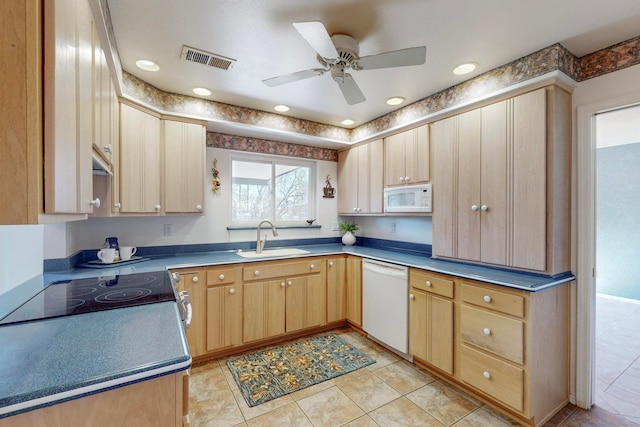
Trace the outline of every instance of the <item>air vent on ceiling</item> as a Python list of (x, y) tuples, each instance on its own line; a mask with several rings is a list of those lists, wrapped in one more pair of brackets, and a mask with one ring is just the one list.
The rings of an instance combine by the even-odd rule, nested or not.
[(181, 54), (181, 59), (225, 70), (232, 68), (236, 60), (201, 50), (186, 46), (183, 46)]

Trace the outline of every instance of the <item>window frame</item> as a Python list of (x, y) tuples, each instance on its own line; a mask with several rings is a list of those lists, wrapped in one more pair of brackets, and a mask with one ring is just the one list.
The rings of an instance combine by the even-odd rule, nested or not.
[[(307, 225), (306, 220), (317, 218), (318, 201), (317, 200), (318, 162), (315, 160), (284, 156), (242, 152), (232, 152), (229, 159), (230, 169), (230, 201), (229, 208), (230, 212), (231, 226), (257, 226), (262, 219), (245, 221), (241, 220), (234, 220), (233, 215), (234, 200), (233, 191), (234, 180), (233, 171), (233, 165), (234, 161), (261, 163), (271, 165), (271, 175), (272, 183), (275, 183), (275, 171), (277, 165), (300, 167), (305, 167), (309, 168), (309, 182), (307, 198), (309, 205), (308, 213), (311, 217), (298, 220), (285, 221), (272, 219), (267, 219), (273, 222), (277, 226), (290, 226)], [(271, 205), (271, 216), (275, 218), (276, 210), (275, 206), (276, 194), (275, 187), (273, 184), (270, 189)]]

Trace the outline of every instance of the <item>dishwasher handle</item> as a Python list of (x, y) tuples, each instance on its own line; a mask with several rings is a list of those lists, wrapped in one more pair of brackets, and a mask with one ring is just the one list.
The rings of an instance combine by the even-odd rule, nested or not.
[(367, 270), (376, 273), (392, 277), (397, 277), (406, 278), (408, 274), (408, 268), (403, 266), (392, 264), (368, 260), (363, 260), (363, 270)]

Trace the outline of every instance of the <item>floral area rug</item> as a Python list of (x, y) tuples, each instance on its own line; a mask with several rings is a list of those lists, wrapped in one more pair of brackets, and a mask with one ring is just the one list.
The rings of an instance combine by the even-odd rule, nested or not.
[(300, 340), (289, 344), (260, 351), (228, 360), (227, 364), (248, 405), (252, 407), (279, 397), (375, 363), (375, 360), (354, 347), (335, 334), (330, 333), (319, 336)]

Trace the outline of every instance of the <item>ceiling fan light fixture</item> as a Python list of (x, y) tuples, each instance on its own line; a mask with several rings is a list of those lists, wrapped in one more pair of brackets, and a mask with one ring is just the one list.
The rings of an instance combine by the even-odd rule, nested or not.
[(458, 75), (463, 75), (468, 74), (472, 72), (477, 68), (478, 64), (474, 63), (465, 63), (459, 65), (453, 69), (453, 74)]
[(154, 72), (159, 71), (160, 68), (158, 64), (153, 61), (145, 59), (141, 59), (137, 61), (136, 62), (136, 66), (141, 69), (147, 71)]
[(203, 96), (209, 96), (213, 93), (208, 89), (200, 87), (197, 87), (192, 90), (196, 95)]
[(355, 122), (355, 121), (351, 119), (345, 119), (341, 121), (341, 124), (346, 126), (350, 126), (356, 123)]
[(290, 107), (280, 104), (282, 105), (277, 105), (273, 108), (277, 111), (280, 112), (286, 112), (290, 110)]
[(387, 99), (386, 103), (391, 106), (394, 106), (399, 105), (405, 102), (407, 100), (403, 97), (395, 96), (397, 97), (391, 97)]

